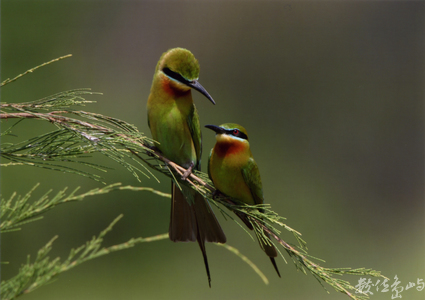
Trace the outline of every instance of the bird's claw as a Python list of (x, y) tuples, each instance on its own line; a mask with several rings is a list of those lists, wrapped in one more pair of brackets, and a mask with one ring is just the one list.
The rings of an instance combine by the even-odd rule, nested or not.
[(193, 167), (194, 167), (194, 163), (192, 162), (189, 167), (183, 174), (181, 178), (184, 181), (191, 175)]

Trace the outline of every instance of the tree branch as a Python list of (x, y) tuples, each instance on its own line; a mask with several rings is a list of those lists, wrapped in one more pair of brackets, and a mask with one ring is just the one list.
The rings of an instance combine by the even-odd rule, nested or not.
[[(216, 190), (206, 174), (199, 172), (191, 173), (187, 180), (183, 181), (175, 177), (184, 175), (186, 169), (164, 157), (162, 153), (152, 146), (154, 142), (138, 132), (135, 127), (123, 121), (110, 117), (83, 111), (76, 111), (67, 109), (55, 110), (48, 112), (43, 112), (32, 111), (34, 107), (48, 109), (39, 103), (29, 103), (24, 105), (20, 104), (4, 104), (0, 106), (1, 110), (0, 119), (7, 119), (17, 118), (24, 119), (38, 119), (51, 122), (63, 130), (73, 133), (72, 143), (78, 143), (84, 147), (90, 149), (90, 153), (98, 152), (111, 157), (137, 175), (134, 165), (125, 160), (129, 159), (138, 162), (142, 162), (152, 168), (164, 174), (180, 184), (188, 185), (199, 192), (209, 201), (215, 205), (225, 214), (233, 219), (230, 215), (223, 211), (217, 203), (221, 204), (233, 212), (246, 215), (254, 227), (256, 235), (261, 239), (271, 242), (266, 232), (282, 246), (299, 269), (306, 273), (305, 268), (315, 277), (331, 285), (334, 289), (347, 295), (353, 299), (365, 299), (365, 297), (356, 295), (349, 291), (358, 291), (349, 282), (335, 279), (331, 275), (342, 274), (365, 275), (383, 277), (379, 272), (368, 269), (358, 269), (342, 268), (336, 269), (324, 268), (310, 260), (311, 256), (306, 253), (305, 242), (299, 233), (280, 221), (284, 219), (271, 210), (269, 205), (249, 205), (240, 203), (237, 199), (233, 199), (225, 196), (214, 197)], [(279, 237), (279, 231), (270, 224), (276, 224), (283, 227), (294, 235), (300, 247), (293, 246)], [(71, 114), (84, 118), (89, 118), (90, 122), (64, 116), (66, 114)], [(16, 152), (25, 152), (28, 148), (24, 147), (13, 151), (16, 157)], [(43, 153), (42, 157), (53, 157), (51, 153)], [(55, 139), (48, 138), (48, 143), (55, 143)], [(32, 143), (26, 143), (29, 148), (34, 147)], [(49, 108), (56, 106), (49, 102)], [(83, 152), (75, 152), (76, 157)], [(13, 110), (16, 112), (8, 112), (4, 110)], [(260, 212), (260, 207), (265, 213)], [(43, 139), (41, 145), (45, 144)]]

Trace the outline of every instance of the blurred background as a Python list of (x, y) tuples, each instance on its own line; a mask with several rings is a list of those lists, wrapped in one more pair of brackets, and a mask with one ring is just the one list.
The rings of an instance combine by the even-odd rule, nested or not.
[[(104, 95), (86, 97), (97, 102), (83, 109), (126, 120), (150, 136), (146, 118), (146, 103), (156, 63), (163, 52), (177, 46), (191, 50), (201, 64), (200, 81), (218, 103), (215, 107), (199, 93), (193, 92), (202, 125), (234, 122), (244, 125), (249, 134), (252, 152), (260, 168), (266, 200), (276, 212), (287, 218), (286, 224), (302, 233), (312, 255), (326, 260), (324, 267), (366, 267), (381, 271), (393, 283), (396, 275), (403, 287), (425, 277), (424, 137), (425, 3), (421, 1), (100, 1), (5, 1), (2, 6), (1, 80), (12, 77), (51, 59), (68, 54), (72, 57), (40, 69), (1, 89), (1, 102), (32, 101), (61, 91), (87, 87)], [(168, 240), (144, 244), (91, 261), (59, 276), (57, 281), (22, 297), (27, 300), (50, 299), (349, 299), (328, 286), (329, 295), (313, 277), (297, 271), (288, 257), (288, 265), (278, 258), (282, 279), (277, 277), (268, 259), (253, 240), (233, 222), (219, 217), (230, 244), (249, 257), (268, 277), (271, 283), (267, 287), (252, 270), (236, 256), (223, 248), (208, 243), (207, 248), (212, 276), (212, 289), (209, 288), (200, 250), (196, 243), (173, 243)], [(60, 206), (45, 214), (44, 219), (22, 227), (21, 231), (2, 235), (2, 260), (10, 263), (1, 267), (2, 280), (12, 277), (29, 254), (34, 258), (38, 250), (55, 235), (60, 235), (49, 256), (66, 258), (71, 248), (80, 246), (103, 230), (119, 213), (125, 215), (105, 240), (106, 245), (121, 243), (133, 237), (145, 237), (168, 232), (170, 201), (148, 193), (115, 192), (110, 194)], [(66, 187), (83, 192), (102, 184), (79, 176), (28, 167), (3, 168), (1, 175), (1, 197), (9, 198), (13, 191), (24, 194), (39, 181), (34, 199), (52, 188), (54, 193)], [(147, 186), (169, 193), (169, 179), (160, 176), (161, 183), (144, 177), (140, 183), (120, 166), (101, 157), (95, 157), (96, 162), (115, 168), (102, 176), (107, 183), (121, 182), (126, 185)], [(16, 142), (54, 129), (53, 125), (26, 120), (14, 129), (15, 136), (3, 140)], [(203, 127), (203, 168), (205, 172), (207, 156), (215, 141), (213, 133)], [(400, 293), (405, 299), (424, 299), (425, 292), (411, 288)], [(385, 293), (374, 289), (370, 299), (391, 299), (391, 291)], [(355, 286), (360, 277), (343, 276)], [(290, 233), (282, 232), (283, 239), (294, 242)]]

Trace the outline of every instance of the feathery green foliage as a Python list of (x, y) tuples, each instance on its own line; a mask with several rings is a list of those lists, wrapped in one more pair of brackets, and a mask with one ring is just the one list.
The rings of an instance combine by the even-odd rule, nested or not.
[[(82, 95), (100, 94), (91, 92), (87, 89), (77, 89), (56, 94), (36, 101), (16, 104), (0, 104), (1, 119), (18, 119), (18, 121), (2, 133), (3, 136), (12, 134), (12, 130), (24, 119), (36, 119), (50, 122), (57, 126), (55, 130), (16, 144), (2, 143), (1, 150), (1, 156), (11, 162), (1, 166), (28, 165), (82, 175), (97, 180), (102, 178), (98, 175), (69, 166), (70, 162), (81, 164), (99, 171), (105, 172), (108, 168), (80, 160), (94, 153), (101, 153), (124, 166), (137, 178), (139, 173), (148, 176), (153, 174), (131, 155), (129, 148), (134, 147), (134, 143), (146, 151), (143, 146), (149, 139), (140, 134), (134, 126), (118, 119), (78, 110), (70, 109), (71, 106), (79, 106), (94, 102), (85, 100)], [(132, 163), (127, 162), (127, 157)]]
[(31, 292), (37, 288), (49, 283), (61, 273), (69, 270), (89, 260), (117, 251), (129, 248), (139, 243), (169, 238), (167, 234), (164, 234), (148, 238), (133, 238), (124, 243), (108, 247), (102, 247), (103, 238), (122, 217), (121, 214), (104, 230), (98, 236), (93, 238), (85, 244), (75, 249), (71, 249), (67, 259), (62, 262), (59, 257), (52, 259), (47, 256), (52, 248), (52, 244), (57, 237), (52, 238), (46, 245), (39, 250), (33, 263), (30, 262), (30, 258), (28, 255), (27, 263), (21, 267), (17, 275), (6, 281), (2, 281), (1, 288), (1, 295), (2, 299), (14, 299), (23, 294)]
[(39, 184), (35, 185), (28, 193), (21, 197), (14, 192), (9, 199), (1, 199), (0, 206), (0, 218), (2, 221), (0, 224), (0, 233), (4, 233), (12, 231), (20, 230), (20, 226), (42, 218), (42, 214), (61, 204), (77, 201), (83, 201), (86, 197), (105, 194), (115, 190), (148, 191), (164, 197), (170, 198), (170, 195), (150, 188), (127, 186), (122, 186), (121, 183), (116, 183), (100, 188), (96, 188), (81, 194), (76, 194), (80, 187), (76, 188), (67, 195), (67, 188), (65, 188), (52, 197), (49, 197), (53, 190), (50, 190), (43, 195), (38, 200), (31, 202), (29, 201), (35, 189), (38, 188)]
[[(30, 292), (42, 286), (51, 282), (61, 273), (69, 270), (87, 261), (113, 252), (130, 248), (140, 243), (147, 242), (152, 242), (168, 238), (168, 233), (158, 235), (144, 238), (133, 238), (123, 243), (107, 247), (102, 247), (103, 238), (122, 217), (121, 214), (104, 230), (96, 237), (77, 248), (71, 250), (66, 260), (62, 261), (59, 257), (52, 259), (47, 255), (52, 248), (52, 243), (59, 237), (55, 236), (46, 245), (39, 250), (34, 261), (32, 263), (29, 256), (26, 263), (21, 266), (17, 275), (1, 282), (0, 293), (2, 299), (14, 299), (19, 296)], [(145, 191), (153, 193), (166, 198), (171, 198), (170, 194), (160, 192), (148, 187), (143, 187), (123, 186), (119, 183), (115, 183), (101, 188), (96, 188), (81, 194), (77, 194), (79, 187), (67, 194), (67, 188), (60, 191), (51, 198), (50, 195), (52, 191), (50, 190), (35, 201), (31, 203), (30, 198), (39, 185), (35, 185), (28, 193), (21, 197), (15, 193), (8, 199), (1, 199), (0, 204), (1, 217), (0, 232), (5, 233), (21, 229), (19, 227), (42, 218), (42, 214), (58, 205), (75, 201), (81, 201), (90, 196), (95, 196), (102, 195), (117, 190)], [(225, 248), (237, 255), (251, 267), (264, 280), (265, 276), (248, 258), (232, 247), (226, 245)]]
[[(176, 182), (179, 187), (182, 183), (200, 192), (203, 196), (220, 209), (223, 215), (233, 219), (222, 207), (245, 214), (253, 225), (258, 238), (272, 243), (265, 233), (269, 233), (283, 248), (298, 269), (305, 273), (310, 272), (320, 283), (324, 282), (353, 299), (366, 299), (367, 295), (358, 290), (347, 281), (335, 278), (334, 275), (354, 275), (384, 277), (380, 272), (369, 269), (333, 268), (324, 268), (312, 260), (318, 260), (308, 254), (305, 241), (301, 238), (301, 234), (283, 223), (284, 219), (270, 209), (270, 205), (261, 205), (263, 212), (258, 209), (259, 205), (251, 206), (223, 196), (217, 196), (215, 188), (205, 173), (195, 172), (185, 181), (178, 180), (186, 170), (164, 157), (153, 147), (154, 142), (138, 131), (136, 127), (124, 121), (111, 117), (79, 110), (73, 110), (73, 106), (81, 106), (93, 102), (85, 100), (83, 96), (96, 94), (87, 89), (79, 89), (61, 93), (32, 102), (13, 104), (2, 103), (0, 107), (0, 119), (17, 119), (18, 121), (2, 133), (3, 136), (12, 134), (22, 120), (35, 119), (49, 122), (55, 125), (55, 130), (16, 144), (1, 144), (1, 156), (10, 162), (1, 166), (29, 165), (78, 174), (100, 181), (102, 176), (78, 169), (78, 164), (91, 167), (95, 171), (106, 172), (108, 168), (90, 163), (81, 159), (96, 153), (103, 154), (124, 167), (137, 178), (141, 175), (156, 178), (151, 170), (157, 171), (166, 175)], [(52, 208), (58, 204), (83, 199), (73, 195), (76, 191), (72, 192), (69, 198), (64, 196), (65, 191), (61, 191), (53, 200), (40, 199), (38, 205), (43, 208), (40, 212), (38, 207), (24, 204), (22, 209), (14, 209), (14, 205), (20, 206), (29, 198), (30, 194), (13, 203), (13, 197), (4, 203), (8, 217), (0, 230), (10, 231), (27, 222), (38, 218), (41, 212)], [(28, 264), (21, 270), (25, 275), (37, 266), (46, 271), (40, 272), (41, 282), (47, 282), (52, 278), (43, 274), (53, 270), (56, 275), (58, 270), (67, 269), (55, 261), (46, 260), (46, 256), (51, 246), (51, 240), (39, 253), (34, 264)], [(76, 254), (81, 251), (81, 262), (90, 257), (102, 255), (98, 252), (102, 238), (117, 220), (91, 242), (71, 252), (70, 257), (64, 263), (69, 265)], [(280, 238), (280, 232), (275, 227), (282, 227), (294, 235), (299, 246), (294, 246)], [(29, 289), (21, 289), (22, 283), (12, 283), (6, 289), (24, 291)], [(19, 218), (18, 210), (25, 212), (25, 218)], [(21, 76), (18, 76), (11, 80), (6, 80), (2, 85), (12, 82)], [(107, 190), (119, 187), (111, 185), (104, 188)], [(363, 294), (362, 296), (354, 295), (354, 291)], [(100, 188), (95, 193), (102, 193)], [(32, 286), (26, 283), (25, 287)]]

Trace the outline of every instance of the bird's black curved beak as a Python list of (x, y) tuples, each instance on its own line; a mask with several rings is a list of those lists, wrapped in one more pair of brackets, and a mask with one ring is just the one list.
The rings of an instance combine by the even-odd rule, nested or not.
[(189, 81), (185, 82), (186, 85), (198, 91), (209, 99), (214, 105), (216, 104), (212, 97), (210, 95), (206, 90), (197, 80), (192, 80), (194, 81)]
[(214, 131), (218, 134), (222, 134), (225, 133), (225, 129), (219, 126), (213, 125), (205, 125), (205, 127)]

